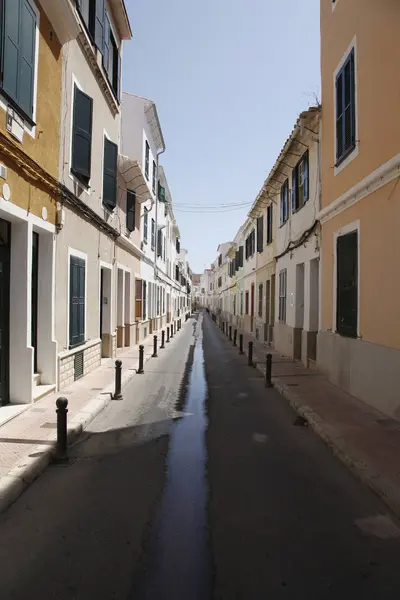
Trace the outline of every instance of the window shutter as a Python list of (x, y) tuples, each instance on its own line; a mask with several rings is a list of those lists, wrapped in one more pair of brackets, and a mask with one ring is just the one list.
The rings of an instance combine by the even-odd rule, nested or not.
[(84, 342), (85, 316), (85, 260), (72, 256), (70, 258), (70, 346), (73, 347)]
[(309, 198), (309, 152), (307, 151), (304, 156), (303, 169), (304, 167), (304, 202), (306, 202)]
[(104, 49), (104, 35), (105, 9), (104, 0), (96, 0), (95, 5), (95, 43), (100, 52), (103, 53)]
[(280, 210), (280, 224), (282, 225), (284, 222), (284, 187), (282, 187), (281, 190)]
[(257, 250), (259, 253), (263, 252), (263, 231), (264, 225), (263, 216), (259, 216), (257, 220)]
[(337, 139), (336, 156), (337, 160), (341, 157), (344, 151), (343, 126), (343, 80), (344, 78), (342, 70), (337, 77), (336, 82), (336, 135)]
[(337, 331), (342, 335), (353, 337), (357, 337), (358, 303), (358, 233), (355, 231), (337, 238), (337, 244)]
[(35, 13), (27, 0), (22, 0), (21, 5), (21, 49), (19, 65), (19, 86), (18, 103), (26, 114), (31, 117), (33, 116), (33, 94), (34, 82), (36, 27), (36, 17)]
[(239, 250), (240, 256), (240, 267), (243, 267), (244, 263), (244, 250), (243, 246), (240, 246)]
[(117, 180), (117, 168), (118, 146), (106, 138), (104, 138), (104, 155), (103, 178), (103, 203), (107, 208), (111, 210), (115, 208), (116, 204)]
[(344, 145), (344, 151), (351, 149), (355, 143), (355, 100), (354, 95), (355, 91), (354, 86), (354, 49), (350, 55), (348, 60), (344, 68)]
[(4, 8), (4, 24), (3, 75), (2, 86), (5, 93), (18, 104), (27, 116), (33, 118), (33, 99), (36, 29), (36, 15), (32, 8), (27, 0), (6, 0)]
[(158, 257), (162, 257), (162, 232), (160, 229), (157, 233), (157, 255)]
[(75, 86), (74, 99), (73, 131), (72, 134), (72, 164), (71, 166), (73, 173), (84, 178), (88, 184), (91, 174), (91, 156), (92, 134), (92, 121), (93, 99), (82, 92)]
[(298, 168), (297, 166), (293, 169), (292, 174), (292, 212), (296, 211), (298, 207)]
[(108, 75), (109, 73), (110, 51), (110, 22), (107, 14), (105, 14), (104, 22), (104, 26), (103, 49), (103, 66)]
[(136, 196), (135, 191), (127, 190), (127, 194), (126, 217), (126, 227), (128, 231), (132, 232), (135, 228), (136, 204)]
[(148, 238), (148, 214), (146, 210), (145, 210), (143, 219), (144, 223), (143, 230), (143, 238), (146, 242)]
[(116, 93), (118, 101), (120, 101), (121, 97), (121, 57), (119, 52), (117, 48), (117, 61), (116, 65), (117, 73), (116, 75), (117, 79), (117, 86)]
[(142, 319), (145, 320), (146, 320), (147, 312), (147, 282), (143, 280), (143, 284), (142, 286), (143, 292), (142, 311)]

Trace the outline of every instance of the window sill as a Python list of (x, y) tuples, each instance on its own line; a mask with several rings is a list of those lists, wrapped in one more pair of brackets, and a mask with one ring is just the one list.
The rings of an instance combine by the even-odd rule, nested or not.
[(298, 207), (294, 210), (292, 210), (292, 215), (297, 214), (307, 203), (309, 199), (307, 198), (308, 199), (304, 201), (302, 205)]
[(24, 122), (28, 123), (29, 126), (33, 128), (36, 127), (36, 123), (31, 116), (30, 116), (20, 107), (16, 101), (3, 90), (4, 89), (0, 87), (2, 96), (6, 99), (9, 105), (17, 112), (20, 117)]
[(87, 182), (82, 179), (83, 176), (76, 172), (75, 172), (71, 167), (70, 174), (75, 182), (82, 188), (82, 190), (89, 194), (90, 192), (90, 180), (86, 183)]
[(334, 166), (334, 175), (336, 176), (352, 162), (358, 155), (359, 151), (359, 146), (357, 142), (351, 149), (350, 149), (337, 160)]

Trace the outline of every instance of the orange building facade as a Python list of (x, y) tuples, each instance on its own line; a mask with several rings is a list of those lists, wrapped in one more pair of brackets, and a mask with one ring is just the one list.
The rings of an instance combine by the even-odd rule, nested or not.
[(321, 0), (321, 58), (323, 115), (321, 147), (322, 165), (322, 204), (319, 216), (322, 229), (320, 268), (320, 308), (317, 361), (319, 368), (335, 383), (353, 395), (396, 418), (400, 418), (400, 399), (397, 382), (400, 365), (400, 325), (398, 316), (399, 296), (398, 268), (400, 249), (399, 225), (400, 220), (400, 121), (398, 117), (400, 93), (400, 79), (396, 76), (400, 59), (400, 39), (397, 32), (400, 19), (400, 4), (391, 0)]

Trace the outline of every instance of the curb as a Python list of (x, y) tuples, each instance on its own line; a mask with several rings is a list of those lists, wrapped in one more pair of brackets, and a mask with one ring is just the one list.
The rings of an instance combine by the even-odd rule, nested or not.
[[(27, 488), (33, 481), (39, 477), (48, 466), (55, 451), (56, 433), (49, 436), (43, 443), (35, 447), (31, 453), (22, 459), (5, 475), (0, 478), (0, 513), (10, 506)], [(67, 437), (68, 446), (77, 441), (90, 423), (110, 404), (114, 390), (114, 382), (107, 386), (96, 396), (89, 401), (87, 405), (68, 422)], [(130, 369), (123, 373), (121, 385), (122, 389), (127, 385), (136, 374), (135, 370)], [(145, 365), (152, 356), (151, 351), (143, 356)], [(182, 328), (188, 321), (182, 324)]]
[[(313, 430), (325, 443), (332, 451), (335, 456), (365, 484), (377, 495), (383, 500), (390, 510), (400, 517), (400, 489), (393, 485), (390, 480), (383, 476), (370, 465), (367, 458), (363, 453), (347, 444), (344, 438), (337, 434), (334, 429), (327, 424), (315, 411), (301, 401), (296, 393), (291, 389), (280, 379), (276, 377), (272, 377), (273, 387), (287, 400), (291, 407), (295, 409), (298, 414), (305, 418)], [(262, 371), (257, 364), (257, 368)]]

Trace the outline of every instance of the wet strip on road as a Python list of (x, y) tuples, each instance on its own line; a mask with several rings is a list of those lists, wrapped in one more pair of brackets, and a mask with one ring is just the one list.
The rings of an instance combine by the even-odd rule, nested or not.
[(167, 480), (159, 506), (148, 536), (143, 567), (137, 578), (131, 598), (143, 600), (189, 598), (193, 600), (205, 600), (212, 596), (212, 572), (207, 525), (207, 495), (205, 434), (207, 423), (205, 412), (205, 404), (207, 396), (207, 386), (205, 377), (202, 326), (203, 315), (199, 315), (195, 332), (194, 350), (189, 353), (187, 381), (183, 380), (183, 390), (186, 389), (184, 405), (178, 407), (180, 418), (174, 423), (171, 435), (167, 463)]

